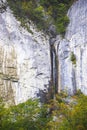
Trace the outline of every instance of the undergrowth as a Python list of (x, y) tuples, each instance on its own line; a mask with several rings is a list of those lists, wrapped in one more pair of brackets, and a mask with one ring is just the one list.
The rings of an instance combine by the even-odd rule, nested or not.
[[(79, 91), (78, 90), (77, 94), (71, 97), (68, 97), (68, 95), (61, 93), (60, 95), (56, 95), (56, 99), (50, 100), (49, 101), (47, 104), (40, 104), (38, 100), (34, 100), (30, 99), (24, 103), (21, 103), (15, 106), (12, 106), (6, 109), (2, 100), (0, 100), (0, 130), (87, 130), (87, 96), (84, 95)], [(71, 100), (64, 100), (66, 99), (70, 98), (69, 99)]]

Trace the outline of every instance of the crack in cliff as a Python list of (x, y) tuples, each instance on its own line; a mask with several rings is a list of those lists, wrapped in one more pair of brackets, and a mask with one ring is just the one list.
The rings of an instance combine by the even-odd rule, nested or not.
[(58, 54), (60, 42), (61, 40), (61, 36), (57, 34), (56, 29), (57, 28), (53, 25), (52, 24), (49, 28), (49, 39), (50, 53), (51, 67), (51, 80), (49, 85), (49, 89), (50, 91), (47, 91), (50, 93), (51, 92), (51, 98), (54, 98), (55, 100), (55, 96), (58, 92), (59, 94), (61, 89), (59, 88), (61, 87), (60, 82), (60, 71), (59, 56)]
[(76, 72), (75, 74), (76, 71), (74, 66), (72, 69), (72, 83), (73, 89), (73, 93), (74, 95), (77, 91), (76, 84)]
[(50, 50), (51, 64), (51, 87), (53, 87), (53, 96), (54, 98), (56, 93), (57, 95), (58, 91), (58, 57), (56, 53), (55, 44), (54, 46), (55, 42), (56, 41), (52, 40), (56, 38), (50, 38), (49, 42), (50, 46)]
[(57, 60), (55, 48), (52, 44), (50, 47), (51, 59), (51, 79), (54, 89), (55, 93), (57, 93), (57, 68), (58, 70), (57, 65)]

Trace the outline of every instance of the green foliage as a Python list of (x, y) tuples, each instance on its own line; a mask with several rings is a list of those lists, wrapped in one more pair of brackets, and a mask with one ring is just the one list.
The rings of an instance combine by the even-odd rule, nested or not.
[(72, 51), (71, 53), (70, 59), (74, 65), (75, 63), (76, 65), (76, 57), (74, 53)]
[(74, 1), (75, 0), (61, 0), (63, 1), (59, 0), (53, 0), (55, 1), (49, 0), (50, 1), (44, 0), (40, 0), (41, 5), (43, 5), (45, 9), (48, 13), (49, 16), (50, 14), (53, 19), (55, 21), (53, 22), (55, 26), (56, 24), (57, 32), (59, 33), (63, 35), (61, 36), (64, 36), (66, 29), (67, 26), (69, 22), (69, 18), (67, 16), (67, 12), (69, 8), (72, 4)]
[(38, 1), (34, 0), (7, 0), (8, 3), (10, 7), (13, 11), (14, 14), (17, 19), (21, 21), (21, 25), (28, 28), (28, 32), (29, 31), (31, 30), (26, 26), (26, 20), (28, 23), (28, 19), (32, 20), (37, 26), (39, 30), (43, 29), (41, 30), (47, 31), (50, 24), (51, 23), (55, 25), (57, 29), (57, 32), (63, 35), (64, 36), (66, 29), (67, 26), (69, 22), (69, 19), (66, 14), (67, 14), (67, 12), (69, 8), (73, 2), (75, 0), (62, 0), (64, 1), (58, 0), (42, 0)]
[(44, 19), (44, 10), (42, 6), (41, 5), (37, 5), (37, 4), (36, 0), (28, 0), (30, 1), (26, 0), (21, 0), (17, 1), (13, 0), (7, 0), (8, 2), (8, 4), (12, 10), (16, 18), (21, 21), (21, 25), (24, 27), (26, 27), (26, 21), (27, 23), (29, 18), (31, 20), (37, 25), (38, 29), (44, 29), (44, 27), (48, 27), (45, 25), (47, 25), (45, 20)]
[[(67, 103), (62, 100), (66, 98), (66, 95), (62, 93), (60, 97), (59, 99), (59, 97), (55, 100), (51, 100), (50, 99), (49, 104), (38, 104), (40, 103), (36, 100), (29, 100), (24, 103), (22, 103), (16, 106), (14, 106), (7, 108), (4, 107), (4, 104), (1, 99), (0, 104), (0, 130), (87, 130), (87, 96), (84, 96), (82, 93), (78, 92), (81, 93), (76, 95), (77, 98), (75, 100), (72, 96), (71, 99), (72, 100), (74, 105), (71, 104), (73, 103)], [(63, 98), (62, 96), (63, 94)], [(61, 98), (61, 102), (60, 100)]]
[(78, 100), (78, 104), (75, 106), (74, 107), (71, 112), (71, 123), (72, 129), (70, 130), (86, 130), (87, 128), (87, 122), (86, 124), (87, 120), (87, 96), (85, 96), (81, 94), (81, 95)]
[(44, 106), (40, 107), (39, 102), (36, 100), (30, 100), (32, 99), (28, 100), (27, 102), (19, 104), (20, 105), (14, 106), (13, 106), (9, 108), (8, 109), (3, 106), (3, 102), (1, 100), (0, 105), (1, 103), (0, 108), (0, 130), (39, 130), (45, 128), (47, 123), (47, 122), (51, 119), (47, 117), (47, 107), (43, 105)]
[(66, 29), (67, 26), (69, 22), (69, 18), (66, 16), (62, 17), (59, 19), (58, 17), (55, 23), (55, 24), (57, 28), (57, 33), (58, 31), (61, 35), (62, 33), (62, 36), (64, 36)]
[(75, 95), (78, 97), (82, 95), (82, 94), (81, 90), (78, 89)]

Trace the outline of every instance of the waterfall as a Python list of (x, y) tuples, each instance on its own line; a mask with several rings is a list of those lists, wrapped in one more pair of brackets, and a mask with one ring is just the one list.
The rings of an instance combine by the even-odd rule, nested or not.
[(51, 59), (50, 57), (51, 61), (51, 80), (50, 89), (52, 89), (52, 92), (50, 93), (53, 93), (53, 96), (52, 96), (55, 100), (55, 93), (56, 95), (59, 91), (60, 92), (61, 85), (60, 82), (60, 68), (59, 59), (58, 52), (61, 39), (61, 36), (57, 34), (56, 29), (57, 28), (53, 25), (51, 25), (49, 29), (49, 33), (50, 39), (49, 38), (50, 51), (50, 55)]
[[(57, 92), (58, 94), (58, 58), (56, 53), (55, 46), (54, 47), (55, 42), (52, 37), (51, 39), (50, 37), (49, 45), (50, 43), (50, 49), (51, 63), (51, 80), (54, 91), (54, 97)], [(55, 38), (54, 37), (54, 39), (55, 39)]]

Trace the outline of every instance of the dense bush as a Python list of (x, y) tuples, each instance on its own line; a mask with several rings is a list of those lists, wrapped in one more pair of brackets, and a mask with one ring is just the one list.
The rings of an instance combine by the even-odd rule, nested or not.
[(78, 104), (73, 107), (73, 109), (71, 108), (72, 109), (68, 108), (67, 111), (67, 116), (63, 119), (61, 124), (58, 130), (67, 130), (65, 129), (70, 130), (87, 130), (87, 96), (85, 96), (81, 94), (78, 99)]
[(0, 130), (87, 130), (87, 96), (85, 96), (82, 94), (80, 92), (78, 96), (76, 95), (72, 97), (71, 98), (70, 102), (65, 102), (64, 99), (66, 96), (61, 97), (61, 95), (59, 99), (59, 97), (55, 100), (50, 100), (48, 104), (40, 105), (38, 101), (36, 100), (28, 100), (27, 102), (19, 104), (19, 105), (6, 108), (5, 109), (4, 104), (1, 100), (0, 103)]
[(67, 14), (67, 12), (69, 8), (73, 2), (75, 0), (61, 0), (63, 1), (59, 0), (42, 0), (38, 1), (34, 0), (7, 0), (10, 7), (13, 11), (14, 15), (21, 21), (23, 21), (21, 22), (25, 24), (21, 24), (24, 26), (26, 24), (26, 20), (28, 22), (29, 19), (33, 21), (37, 26), (40, 29), (42, 29), (46, 31), (48, 28), (50, 24), (51, 23), (55, 25), (56, 25), (57, 31), (59, 33), (63, 35), (65, 34), (66, 28), (69, 22), (69, 19), (66, 14)]
[(26, 0), (17, 0), (19, 1), (15, 0), (7, 0), (8, 2), (8, 4), (12, 10), (16, 18), (21, 21), (23, 27), (24, 26), (25, 26), (26, 23), (30, 21), (28, 20), (31, 20), (37, 25), (38, 29), (43, 29), (44, 30), (47, 25), (45, 20), (44, 19), (44, 11), (42, 6), (38, 5), (37, 4), (36, 0), (28, 0), (30, 1)]
[[(7, 109), (6, 107), (5, 109), (3, 105), (0, 106), (0, 130), (38, 130), (42, 129), (41, 130), (46, 127), (46, 123), (48, 122), (50, 118), (47, 117), (47, 108), (45, 106), (41, 107), (40, 108), (39, 104), (37, 100), (28, 100), (27, 102), (19, 104), (20, 105), (14, 106), (13, 106)], [(2, 102), (0, 103), (1, 105), (2, 103)]]
[(72, 52), (71, 51), (70, 59), (74, 65), (75, 63), (76, 65), (76, 57), (74, 53)]
[(48, 1), (46, 0), (40, 0), (41, 4), (42, 5), (43, 5), (46, 10), (47, 11), (50, 16), (51, 14), (52, 19), (53, 17), (54, 22), (55, 26), (56, 24), (57, 32), (63, 35), (65, 34), (66, 28), (69, 22), (69, 18), (67, 16), (67, 12), (69, 8), (72, 4), (74, 1), (75, 0), (61, 0), (63, 1), (59, 0), (52, 0), (54, 1), (50, 0)]

